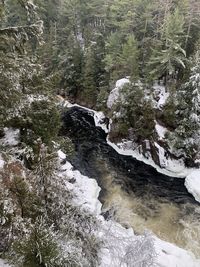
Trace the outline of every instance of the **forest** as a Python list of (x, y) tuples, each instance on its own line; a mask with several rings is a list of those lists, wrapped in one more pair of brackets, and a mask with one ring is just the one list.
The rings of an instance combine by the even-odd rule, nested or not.
[[(165, 168), (159, 155), (162, 150), (166, 158), (182, 162), (186, 168), (199, 168), (200, 162), (200, 0), (11, 0), (0, 0), (0, 257), (17, 267), (25, 267), (100, 266), (98, 254), (102, 241), (96, 233), (100, 223), (94, 215), (74, 204), (72, 193), (65, 186), (65, 178), (60, 179), (58, 173), (59, 165), (57, 152), (60, 148), (69, 158), (74, 152), (75, 146), (70, 137), (62, 135), (63, 122), (62, 117), (65, 110), (62, 104), (65, 100), (72, 104), (77, 104), (96, 111), (102, 111), (110, 122), (109, 139), (112, 143), (131, 142), (131, 147), (137, 150), (145, 157), (150, 158), (161, 168)], [(142, 265), (134, 265), (130, 262), (123, 266), (153, 266), (154, 252), (150, 237), (145, 237), (149, 243), (146, 255), (151, 254), (150, 259)], [(164, 131), (163, 137), (159, 133), (158, 128)], [(126, 82), (121, 85), (120, 80)]]

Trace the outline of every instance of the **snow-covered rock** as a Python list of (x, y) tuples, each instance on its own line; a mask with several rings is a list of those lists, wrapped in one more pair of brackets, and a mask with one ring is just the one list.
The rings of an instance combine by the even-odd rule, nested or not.
[[(103, 112), (97, 112), (93, 110), (94, 116), (95, 124), (97, 127), (101, 127), (105, 132), (106, 133), (108, 133), (110, 129), (110, 126), (109, 119), (107, 118), (105, 116)], [(106, 118), (107, 119), (108, 123), (106, 122)]]
[(58, 152), (58, 157), (62, 160), (66, 159), (66, 154), (64, 153), (60, 150)]
[(193, 195), (196, 200), (196, 201), (200, 202), (200, 169), (194, 171), (186, 177), (185, 181), (185, 185), (188, 191)]
[[(139, 267), (141, 266), (141, 261), (145, 261), (150, 262), (155, 254), (153, 243), (153, 237), (151, 236), (151, 240), (142, 235), (136, 236), (133, 231), (132, 228), (126, 229), (116, 222), (112, 221), (107, 221), (103, 220), (102, 223), (102, 228), (100, 232), (100, 236), (104, 243), (105, 247), (103, 246), (99, 253), (99, 256), (101, 260), (100, 267), (126, 267), (130, 266)], [(149, 246), (145, 246), (147, 241)]]
[(138, 149), (137, 148), (136, 150), (131, 141), (125, 141), (117, 144), (110, 142), (108, 138), (107, 139), (107, 143), (111, 146), (120, 154), (124, 155), (131, 156), (136, 159), (154, 167), (157, 171), (166, 175), (179, 178), (184, 178), (196, 169), (192, 168), (186, 168), (184, 163), (183, 160), (173, 160), (169, 158), (168, 159), (164, 156), (164, 152), (163, 148), (156, 143), (157, 149), (159, 149), (158, 156), (159, 154), (159, 159), (162, 164), (163, 168), (162, 168), (155, 164), (155, 163), (151, 157), (147, 158), (146, 158), (140, 153)]
[(115, 104), (118, 99), (120, 95), (120, 91), (123, 87), (126, 84), (130, 82), (130, 80), (128, 78), (124, 78), (119, 80), (116, 82), (116, 85), (114, 89), (110, 92), (107, 102), (107, 106), (108, 108), (112, 108), (113, 104)]
[[(119, 99), (121, 90), (125, 84), (130, 83), (130, 79), (127, 77), (128, 78), (123, 78), (117, 81), (114, 89), (110, 92), (107, 102), (107, 106), (110, 110), (112, 108), (113, 104), (115, 104), (118, 99)], [(155, 106), (157, 108), (162, 109), (162, 108), (166, 102), (169, 96), (169, 92), (166, 92), (166, 90), (165, 86), (156, 84), (154, 84), (153, 89), (154, 90), (153, 93), (155, 96), (157, 100)], [(141, 85), (143, 84), (139, 81), (138, 81), (137, 85)], [(149, 98), (148, 96), (147, 98)]]

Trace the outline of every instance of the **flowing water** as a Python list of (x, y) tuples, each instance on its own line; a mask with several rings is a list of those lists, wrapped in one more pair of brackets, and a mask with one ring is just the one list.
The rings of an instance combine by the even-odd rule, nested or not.
[(102, 190), (99, 197), (104, 209), (110, 211), (105, 214), (114, 216), (116, 220), (127, 227), (131, 226), (136, 233), (142, 233), (147, 229), (151, 231), (164, 240), (174, 243), (193, 252), (196, 256), (200, 257), (200, 206), (188, 192), (184, 185), (184, 179), (169, 177), (163, 174), (159, 173), (152, 167), (129, 156), (120, 155), (111, 147), (106, 143), (106, 135), (102, 129), (95, 126), (94, 119), (88, 111), (78, 107), (73, 107), (64, 113), (62, 134), (70, 136), (75, 145), (75, 154), (71, 159), (72, 164), (85, 175), (96, 179)]

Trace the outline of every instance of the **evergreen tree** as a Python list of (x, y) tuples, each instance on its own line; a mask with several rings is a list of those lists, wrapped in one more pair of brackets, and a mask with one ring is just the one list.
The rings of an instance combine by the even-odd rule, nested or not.
[(93, 45), (91, 45), (88, 49), (88, 50), (86, 54), (85, 64), (83, 86), (83, 96), (82, 94), (83, 99), (85, 98), (87, 102), (87, 104), (92, 105), (94, 105), (96, 101), (97, 97), (97, 90), (98, 90), (97, 86), (98, 86), (96, 78), (97, 78), (96, 75), (97, 74), (96, 69), (97, 67), (96, 62), (96, 58), (95, 51), (93, 47)]
[(122, 51), (121, 60), (124, 71), (124, 76), (131, 76), (131, 78), (137, 78), (138, 76), (138, 45), (136, 39), (135, 41), (135, 37), (130, 35), (127, 40), (127, 41), (122, 47)]
[(85, 55), (84, 69), (83, 78), (83, 89), (81, 94), (84, 100), (85, 97), (87, 103), (91, 105), (97, 104), (96, 103), (98, 94), (100, 90), (105, 88), (108, 84), (107, 78), (107, 74), (105, 70), (104, 61), (103, 62), (105, 55), (105, 45), (103, 39), (103, 35), (98, 33), (94, 33), (93, 41), (91, 41), (91, 45), (88, 48)]
[(106, 43), (106, 54), (105, 58), (106, 70), (110, 73), (112, 78), (115, 79), (119, 78), (122, 70), (121, 67), (120, 62), (120, 58), (122, 51), (122, 41), (121, 34), (117, 32), (113, 33), (111, 33), (111, 34), (108, 38), (108, 39)]
[(200, 115), (200, 61), (199, 52), (197, 52), (195, 59), (194, 58), (195, 63), (191, 71), (189, 81), (185, 84), (181, 90), (177, 92), (177, 99), (178, 99), (176, 115), (177, 123), (178, 125), (174, 134), (173, 132), (171, 138), (174, 138), (175, 142), (173, 142), (175, 148), (185, 152), (187, 158), (194, 160), (200, 157), (199, 153), (200, 149), (200, 119), (199, 121)]
[(185, 68), (186, 56), (186, 51), (180, 46), (183, 40), (184, 30), (183, 32), (184, 19), (183, 15), (181, 15), (178, 9), (175, 9), (174, 13), (167, 16), (166, 20), (163, 25), (162, 36), (161, 42), (158, 43), (157, 47), (152, 54), (149, 64), (150, 70), (151, 68), (150, 74), (159, 78), (165, 76), (166, 82), (170, 79), (177, 79), (178, 72)]

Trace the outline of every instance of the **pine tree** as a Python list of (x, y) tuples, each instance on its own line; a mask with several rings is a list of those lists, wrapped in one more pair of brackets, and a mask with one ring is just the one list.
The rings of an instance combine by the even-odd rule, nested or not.
[(173, 14), (169, 14), (164, 22), (163, 27), (162, 34), (162, 38), (160, 42), (158, 42), (156, 49), (154, 49), (151, 57), (149, 62), (149, 66), (151, 70), (150, 73), (153, 76), (159, 78), (163, 76), (165, 77), (166, 82), (171, 79), (177, 79), (178, 72), (179, 72), (186, 67), (185, 62), (186, 64), (186, 53), (182, 46), (183, 37), (184, 33), (183, 28), (184, 22), (184, 18), (176, 8)]
[(83, 89), (81, 94), (82, 98), (82, 99), (86, 99), (86, 103), (87, 102), (91, 105), (92, 105), (96, 104), (97, 98), (98, 95), (101, 89), (103, 89), (102, 90), (106, 88), (108, 84), (107, 75), (105, 68), (104, 60), (105, 54), (105, 44), (103, 39), (103, 35), (100, 33), (95, 33), (91, 42), (90, 46), (87, 48), (85, 56), (84, 68), (83, 77), (83, 85), (82, 83)]
[(79, 43), (74, 43), (73, 48), (69, 49), (68, 48), (68, 53), (66, 50), (66, 61), (62, 61), (60, 65), (60, 69), (64, 69), (63, 76), (61, 80), (61, 83), (64, 87), (68, 96), (73, 98), (76, 99), (80, 91), (82, 86), (83, 66), (83, 58), (84, 58), (82, 49), (81, 48)]
[(199, 121), (200, 115), (200, 61), (199, 52), (197, 52), (195, 58), (193, 59), (195, 63), (192, 68), (189, 80), (182, 88), (177, 94), (178, 103), (176, 112), (177, 116), (177, 123), (178, 125), (176, 129), (174, 134), (172, 134), (172, 138), (175, 138), (175, 142), (174, 144), (175, 148), (184, 151), (186, 154), (186, 158), (193, 159), (191, 160), (199, 159), (200, 155), (199, 156), (200, 146), (200, 119)]
[(134, 36), (132, 35), (131, 34), (128, 38), (126, 43), (124, 45), (123, 43), (122, 50), (121, 61), (124, 71), (124, 76), (131, 76), (133, 79), (138, 77), (138, 55), (139, 57), (138, 49), (138, 45), (136, 40)]
[(106, 70), (110, 73), (112, 78), (115, 79), (119, 78), (121, 74), (122, 68), (121, 70), (120, 58), (122, 51), (122, 41), (121, 34), (118, 32), (114, 32), (116, 33), (111, 33), (111, 34), (108, 38), (107, 42), (106, 43), (106, 54), (105, 58)]
[(96, 79), (96, 69), (97, 67), (95, 58), (96, 57), (95, 52), (95, 51), (92, 45), (88, 48), (88, 50), (86, 54), (85, 65), (83, 85), (83, 96), (82, 94), (83, 99), (87, 99), (86, 102), (90, 105), (94, 105), (96, 101), (97, 97), (97, 87), (98, 85)]

